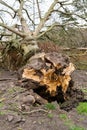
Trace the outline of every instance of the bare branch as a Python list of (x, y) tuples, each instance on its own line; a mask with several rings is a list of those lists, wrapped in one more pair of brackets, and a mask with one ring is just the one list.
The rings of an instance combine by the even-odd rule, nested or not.
[[(56, 26), (63, 27), (67, 25), (69, 25), (69, 23), (61, 24), (55, 23), (49, 27), (48, 28), (46, 31), (44, 31), (38, 35), (34, 36), (32, 37), (34, 38), (27, 38), (27, 40), (31, 40), (36, 39), (37, 40), (38, 39), (51, 30)], [(70, 24), (71, 24), (71, 23), (70, 22)]]
[(41, 13), (38, 0), (36, 0), (38, 12), (40, 20), (41, 20)]
[(47, 30), (43, 32), (39, 35), (36, 37), (39, 38), (45, 34), (50, 31), (55, 27), (57, 26), (62, 27), (67, 26), (65, 25), (69, 25), (69, 23), (61, 24), (55, 23), (49, 27), (48, 28)]
[(18, 15), (22, 26), (23, 30), (26, 35), (30, 35), (31, 37), (31, 32), (29, 31), (28, 26), (25, 19), (24, 18), (22, 13), (24, 2), (23, 0), (21, 1), (20, 2), (20, 6), (18, 11)]
[(14, 28), (8, 26), (3, 23), (0, 23), (0, 27), (1, 26), (5, 28), (14, 33), (20, 36), (21, 37), (25, 37), (25, 34), (20, 32), (19, 31), (14, 29)]
[(53, 11), (54, 6), (58, 3), (58, 0), (54, 0), (54, 1), (51, 5), (48, 10), (45, 14), (43, 18), (41, 20), (39, 24), (35, 30), (34, 34), (35, 36), (39, 34), (39, 33), (43, 27), (45, 23), (46, 22)]
[(7, 34), (3, 32), (4, 33), (0, 33), (0, 39), (1, 41), (3, 37), (6, 36), (12, 36), (12, 34)]
[(74, 13), (73, 15), (74, 15), (86, 21), (87, 23), (87, 19), (84, 17), (78, 14)]
[(56, 23), (55, 22), (52, 26), (48, 27), (48, 29), (40, 34), (38, 37), (39, 38), (45, 34), (46, 33), (53, 29), (55, 26), (62, 26), (60, 24)]
[(80, 15), (75, 13), (76, 12), (70, 12), (64, 11), (66, 12), (59, 10), (54, 10), (54, 12), (58, 12), (68, 16), (72, 17), (73, 15), (78, 17), (86, 21), (87, 23), (87, 19), (84, 17)]
[(8, 13), (13, 19), (12, 13), (8, 12), (10, 11), (4, 10), (0, 10), (0, 12), (5, 12)]
[(6, 36), (11, 36), (13, 34), (1, 33), (0, 32), (0, 36), (3, 36), (1, 37)]
[(3, 1), (1, 0), (0, 1), (0, 3), (5, 6), (12, 10), (12, 11), (16, 12), (16, 10)]
[(0, 19), (4, 24), (4, 21), (2, 17), (0, 15)]
[(32, 20), (27, 10), (25, 8), (24, 11), (26, 12), (28, 19), (33, 23), (31, 24), (35, 25), (34, 21)]

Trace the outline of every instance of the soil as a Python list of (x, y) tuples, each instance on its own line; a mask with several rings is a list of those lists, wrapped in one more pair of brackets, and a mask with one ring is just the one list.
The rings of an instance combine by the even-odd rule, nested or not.
[[(0, 130), (77, 130), (77, 129), (74, 128), (79, 128), (78, 130), (87, 130), (87, 115), (82, 115), (78, 113), (76, 108), (74, 107), (72, 107), (72, 109), (68, 111), (66, 111), (62, 109), (60, 109), (60, 105), (55, 101), (51, 103), (55, 106), (54, 109), (47, 108), (46, 105), (30, 104), (23, 106), (22, 102), (23, 96), (27, 95), (28, 91), (26, 88), (22, 88), (19, 86), (18, 86), (15, 84), (18, 79), (17, 80), (17, 76), (15, 73), (11, 72), (1, 69), (0, 72)], [(72, 75), (72, 76), (74, 83), (74, 87), (77, 89), (82, 90), (86, 90), (85, 97), (85, 103), (87, 100), (87, 71), (80, 70), (76, 70)], [(23, 110), (21, 109), (22, 107), (23, 109)], [(26, 106), (26, 111), (25, 109)], [(73, 103), (74, 105), (74, 102)]]

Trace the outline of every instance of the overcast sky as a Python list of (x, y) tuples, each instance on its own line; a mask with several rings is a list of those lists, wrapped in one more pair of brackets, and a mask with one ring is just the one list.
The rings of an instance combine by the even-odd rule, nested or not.
[[(44, 14), (48, 9), (54, 0), (39, 0), (43, 2), (40, 4), (40, 8), (42, 12), (43, 16)], [(1, 15), (3, 15), (4, 19), (4, 21), (10, 25), (15, 24), (13, 23), (18, 22), (18, 19), (11, 19), (11, 16), (6, 13), (1, 14), (3, 13), (1, 11), (0, 14)], [(11, 6), (12, 6), (16, 9), (18, 9), (19, 5), (19, 3), (15, 0), (2, 0), (7, 3)], [(60, 21), (62, 20), (58, 19), (58, 15), (54, 14), (53, 16), (53, 20), (51, 17), (50, 24), (52, 24), (54, 19), (54, 21)], [(28, 5), (30, 6), (29, 9), (31, 13), (31, 18), (33, 18), (32, 12), (33, 14), (33, 8), (32, 3)], [(2, 6), (0, 3), (0, 10), (2, 9), (8, 10), (10, 9), (6, 8), (6, 6)], [(81, 24), (83, 24), (83, 20), (79, 19), (78, 19)], [(36, 18), (35, 23), (38, 23), (39, 19), (37, 19)], [(73, 9), (71, 8), (73, 7), (68, 5), (69, 9)], [(68, 2), (72, 2), (72, 0), (68, 0)], [(35, 7), (35, 12), (37, 12), (37, 10)], [(12, 13), (13, 13), (11, 10), (9, 11)], [(35, 15), (36, 17), (38, 16), (36, 15)], [(24, 16), (25, 18), (27, 17), (25, 16)], [(62, 1), (64, 0), (59, 0)], [(29, 20), (28, 23), (30, 22)], [(30, 0), (32, 1), (34, 0)]]
[[(43, 13), (44, 12), (45, 13), (53, 1), (54, 0), (41, 0), (42, 2), (40, 5), (40, 7)], [(15, 7), (13, 8), (18, 9), (19, 5), (19, 3), (17, 2), (14, 1), (16, 0), (2, 0), (5, 2), (9, 5)], [(5, 17), (4, 18), (7, 23), (9, 19), (10, 21), (9, 22), (12, 22), (11, 19), (12, 18), (8, 15), (10, 14), (5, 13), (5, 15), (4, 13), (2, 14), (2, 13), (2, 12), (0, 12), (0, 16), (1, 14)], [(0, 9), (10, 10), (7, 8), (5, 8), (7, 7), (0, 4)], [(30, 11), (31, 9), (31, 14), (32, 12), (32, 7), (33, 9), (32, 5), (33, 4), (30, 5), (31, 7)], [(10, 11), (13, 13), (11, 10)], [(33, 1), (34, 0), (32, 0), (32, 1)], [(36, 9), (35, 10), (36, 12)], [(10, 24), (11, 23), (9, 23), (9, 24)]]

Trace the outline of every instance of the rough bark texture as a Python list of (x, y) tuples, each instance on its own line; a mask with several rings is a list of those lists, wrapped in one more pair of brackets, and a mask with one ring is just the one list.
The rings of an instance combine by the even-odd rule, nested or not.
[(39, 88), (43, 87), (45, 91), (45, 93), (50, 93), (48, 94), (52, 97), (56, 97), (54, 96), (58, 95), (58, 89), (61, 89), (62, 93), (64, 97), (65, 100), (66, 96), (66, 93), (70, 85), (71, 79), (71, 74), (75, 69), (74, 64), (70, 62), (69, 57), (68, 57), (65, 55), (59, 53), (53, 52), (51, 53), (39, 53), (32, 57), (30, 59), (26, 66), (23, 69), (22, 78), (23, 78), (28, 82), (24, 82), (24, 84), (23, 85), (33, 89)]

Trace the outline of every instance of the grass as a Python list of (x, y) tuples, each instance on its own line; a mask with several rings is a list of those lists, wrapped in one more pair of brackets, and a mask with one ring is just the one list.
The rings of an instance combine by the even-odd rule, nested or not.
[(5, 112), (4, 111), (0, 111), (0, 116), (3, 115), (5, 115)]
[[(47, 103), (46, 105), (45, 103), (45, 108), (49, 110), (55, 110), (56, 108), (56, 106), (55, 105), (51, 103)], [(53, 114), (52, 113), (48, 113), (47, 117), (49, 118), (53, 118)]]
[(87, 102), (82, 102), (84, 103), (79, 103), (79, 105), (77, 107), (77, 111), (79, 114), (83, 114), (87, 115)]
[(56, 106), (55, 105), (51, 103), (47, 103), (45, 106), (45, 108), (47, 108), (49, 110), (55, 110), (56, 108)]
[(87, 89), (83, 89), (81, 90), (85, 93), (87, 93)]
[(69, 130), (87, 130), (85, 128), (74, 125), (72, 121), (71, 120), (67, 120), (67, 122), (66, 120), (64, 124), (68, 126), (69, 128)]
[(9, 88), (8, 91), (11, 95), (12, 94), (16, 92), (21, 92), (25, 90), (26, 89), (16, 86), (12, 87), (14, 88)]
[(70, 126), (72, 127), (68, 130), (86, 130), (84, 128), (77, 126)]
[(62, 119), (66, 119), (64, 120), (68, 119), (68, 118), (66, 114), (61, 114), (58, 116)]
[(82, 127), (81, 127), (74, 125), (72, 121), (68, 118), (67, 114), (60, 114), (59, 116), (63, 121), (64, 119), (64, 125), (68, 126), (69, 128), (69, 130), (86, 130)]
[(53, 118), (53, 114), (51, 113), (50, 112), (47, 116), (49, 117), (47, 118)]

